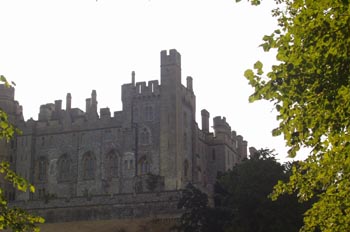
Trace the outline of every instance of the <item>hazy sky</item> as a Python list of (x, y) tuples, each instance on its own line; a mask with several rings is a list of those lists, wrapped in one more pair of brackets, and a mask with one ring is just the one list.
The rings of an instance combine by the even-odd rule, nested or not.
[(186, 82), (186, 76), (192, 76), (194, 80), (194, 89), (197, 100), (197, 121), (200, 125), (200, 110), (204, 108), (210, 112), (211, 120), (215, 116), (225, 116), (233, 129), (248, 141), (248, 146), (275, 148), (283, 160), (286, 154), (283, 138), (273, 138), (270, 131), (277, 126), (272, 103), (268, 102), (248, 103), (248, 97), (253, 91), (243, 75), (245, 69), (249, 68), (259, 59), (270, 65), (276, 60), (274, 54), (265, 54), (259, 46), (262, 36), (271, 33), (277, 25), (270, 12), (274, 8), (273, 1), (265, 0), (262, 6), (254, 7), (245, 1), (236, 4), (234, 0), (64, 0), (57, 1), (47, 0), (0, 0), (0, 73), (16, 83), (16, 98), (23, 107), (25, 119), (33, 118), (37, 119), (40, 105), (62, 99), (65, 107), (65, 96), (69, 91), (72, 95), (72, 107), (78, 107), (85, 110), (85, 99), (89, 97), (93, 89), (97, 90), (98, 107), (108, 107), (113, 111), (121, 111), (121, 84), (131, 83), (131, 72), (136, 71), (136, 81), (160, 80), (160, 51), (175, 48), (182, 54), (182, 83)]

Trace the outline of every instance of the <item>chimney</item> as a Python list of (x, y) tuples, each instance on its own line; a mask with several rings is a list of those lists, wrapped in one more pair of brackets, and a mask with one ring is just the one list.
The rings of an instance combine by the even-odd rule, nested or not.
[(209, 119), (210, 115), (208, 111), (204, 109), (201, 111), (202, 121), (202, 131), (208, 133), (209, 133)]
[(132, 85), (135, 86), (135, 71), (132, 71)]
[(97, 97), (96, 90), (92, 90), (91, 97), (91, 112), (95, 114), (97, 114)]
[(193, 91), (193, 81), (192, 77), (188, 76), (187, 79), (187, 89), (191, 91)]
[(67, 93), (66, 100), (66, 109), (68, 112), (71, 108), (71, 100), (72, 98), (70, 93)]
[(86, 99), (86, 113), (89, 113), (91, 109), (91, 98), (87, 98), (89, 99)]

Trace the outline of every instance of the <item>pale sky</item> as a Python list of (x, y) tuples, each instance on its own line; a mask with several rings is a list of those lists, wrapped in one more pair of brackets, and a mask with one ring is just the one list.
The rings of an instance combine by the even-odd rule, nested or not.
[(65, 96), (69, 91), (72, 95), (72, 107), (78, 107), (85, 111), (85, 99), (89, 98), (92, 90), (97, 90), (98, 107), (109, 107), (112, 112), (121, 110), (121, 84), (131, 83), (131, 72), (136, 71), (136, 81), (160, 80), (160, 51), (176, 48), (182, 55), (182, 83), (186, 83), (186, 76), (192, 76), (197, 100), (197, 121), (200, 126), (200, 110), (204, 108), (210, 112), (211, 119), (216, 116), (225, 116), (233, 129), (248, 141), (248, 146), (275, 149), (281, 160), (285, 161), (287, 149), (282, 137), (272, 137), (271, 131), (277, 124), (272, 102), (248, 103), (248, 97), (253, 91), (243, 74), (246, 69), (251, 67), (258, 60), (263, 60), (267, 69), (275, 60), (275, 54), (265, 54), (259, 46), (262, 42), (262, 36), (271, 33), (276, 27), (276, 23), (270, 14), (274, 1), (266, 0), (260, 7), (254, 7), (245, 1), (236, 4), (234, 0), (64, 0), (57, 1), (49, 0), (0, 0), (0, 73), (16, 83), (16, 98), (23, 107), (25, 119), (33, 118), (37, 119), (40, 105), (62, 99), (65, 107)]

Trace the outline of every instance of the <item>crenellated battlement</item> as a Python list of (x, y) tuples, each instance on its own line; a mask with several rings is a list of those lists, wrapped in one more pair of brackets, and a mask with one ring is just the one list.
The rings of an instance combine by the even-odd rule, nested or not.
[(153, 81), (148, 81), (148, 83), (144, 82), (137, 82), (135, 88), (136, 86), (136, 90), (135, 94), (138, 95), (156, 94), (159, 94), (160, 92), (160, 88), (159, 81), (157, 80), (151, 80)]
[(213, 119), (215, 134), (220, 133), (226, 133), (230, 134), (231, 133), (231, 129), (230, 125), (226, 122), (226, 117), (216, 116), (218, 117), (214, 117)]
[(176, 49), (173, 49), (169, 50), (169, 54), (166, 50), (161, 51), (161, 66), (172, 65), (182, 66), (181, 65), (181, 56), (179, 52), (178, 53)]
[(135, 97), (150, 96), (158, 96), (160, 93), (160, 85), (158, 80), (151, 80), (153, 81), (143, 82), (136, 82), (134, 85), (133, 83), (125, 84), (122, 87), (122, 98), (123, 104), (127, 104), (128, 101)]
[(121, 96), (123, 104), (128, 104), (134, 97), (151, 96), (156, 96), (160, 94), (160, 85), (158, 80), (153, 80), (146, 82), (144, 81), (135, 83), (135, 73), (133, 70), (132, 73), (131, 83), (126, 84), (122, 85), (122, 92)]

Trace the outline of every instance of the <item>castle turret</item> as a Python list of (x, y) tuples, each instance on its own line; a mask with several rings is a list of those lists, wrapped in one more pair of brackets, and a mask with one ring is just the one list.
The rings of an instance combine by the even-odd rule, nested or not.
[(91, 110), (91, 98), (87, 98), (86, 101), (86, 109), (85, 110), (87, 114), (89, 114)]
[(208, 111), (204, 109), (201, 111), (202, 121), (202, 131), (208, 133), (209, 133), (209, 119), (210, 115)]
[(8, 116), (8, 120), (12, 123), (23, 120), (22, 108), (17, 101), (16, 102), (14, 98), (15, 96), (15, 89), (12, 87), (6, 87), (5, 85), (1, 84), (0, 85), (0, 109), (5, 112)]
[(12, 87), (6, 87), (5, 85), (1, 84), (0, 85), (0, 108), (7, 113), (8, 116), (10, 121), (14, 123), (17, 120), (23, 120), (22, 109), (22, 108), (14, 98), (15, 96), (15, 89)]
[(231, 128), (227, 122), (226, 123), (226, 119), (227, 118), (218, 116), (214, 118), (213, 121), (214, 126), (213, 126), (215, 134), (215, 136), (219, 137), (224, 135), (230, 137), (231, 137)]

